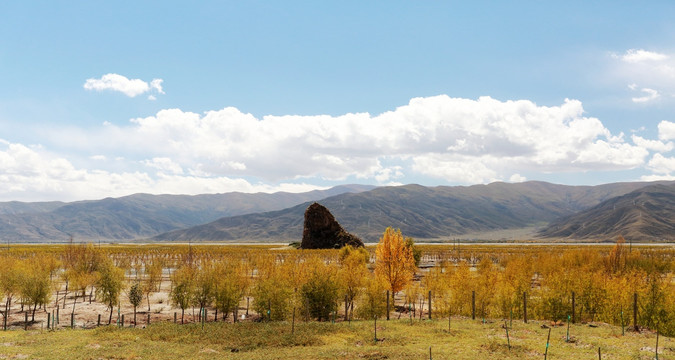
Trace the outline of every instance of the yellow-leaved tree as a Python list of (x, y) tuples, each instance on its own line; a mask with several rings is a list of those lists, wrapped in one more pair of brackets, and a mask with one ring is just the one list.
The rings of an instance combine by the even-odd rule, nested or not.
[(416, 269), (413, 253), (411, 247), (406, 245), (404, 238), (399, 229), (395, 230), (388, 226), (376, 247), (376, 260), (375, 275), (385, 283), (393, 295), (405, 288), (408, 283), (411, 282)]

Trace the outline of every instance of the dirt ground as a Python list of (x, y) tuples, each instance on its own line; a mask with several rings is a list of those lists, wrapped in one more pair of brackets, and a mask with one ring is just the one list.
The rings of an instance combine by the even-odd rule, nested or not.
[[(94, 293), (90, 298), (89, 289), (85, 297), (79, 296), (75, 299), (75, 294), (69, 291), (64, 302), (65, 284), (61, 284), (59, 291), (54, 291), (49, 304), (44, 308), (36, 309), (34, 322), (32, 320), (32, 308), (24, 307), (24, 311), (21, 311), (20, 299), (13, 297), (10, 315), (7, 321), (7, 330), (32, 329), (47, 329), (48, 321), (51, 329), (54, 325), (52, 319), (57, 318), (56, 328), (71, 327), (71, 313), (73, 317), (73, 326), (81, 328), (93, 328), (99, 325), (99, 315), (100, 317), (100, 325), (107, 325), (110, 315), (110, 309), (105, 305), (96, 301)], [(161, 291), (150, 296), (150, 310), (149, 312), (146, 296), (136, 310), (136, 326), (145, 326), (148, 321), (148, 314), (150, 323), (165, 321), (174, 321), (174, 312), (178, 323), (181, 323), (181, 308), (170, 305), (169, 294), (172, 284), (166, 275), (162, 281), (160, 288)], [(133, 306), (129, 302), (127, 294), (124, 290), (120, 297), (120, 307), (115, 306), (112, 313), (112, 324), (117, 324), (124, 316), (124, 326), (134, 326)], [(240, 303), (239, 320), (246, 320), (253, 317), (253, 310), (247, 318), (247, 301), (245, 297)], [(186, 308), (184, 322), (198, 322), (198, 309)], [(215, 312), (211, 308), (207, 312), (208, 321), (214, 321)], [(222, 314), (218, 314), (218, 321), (222, 321)], [(232, 321), (232, 315), (228, 316), (227, 321)], [(5, 319), (0, 318), (0, 327)], [(1, 310), (4, 316), (4, 302)], [(58, 304), (54, 303), (58, 298)], [(28, 321), (26, 323), (26, 313)]]

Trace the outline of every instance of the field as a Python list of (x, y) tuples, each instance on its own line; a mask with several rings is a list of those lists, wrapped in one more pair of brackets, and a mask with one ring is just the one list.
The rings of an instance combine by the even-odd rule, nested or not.
[[(297, 323), (295, 334), (291, 334), (291, 325), (287, 322), (255, 323), (251, 322), (229, 323), (206, 323), (203, 329), (200, 324), (178, 325), (168, 322), (152, 325), (147, 328), (132, 328), (102, 327), (94, 330), (24, 331), (8, 331), (0, 334), (0, 358), (85, 359), (154, 359), (187, 358), (204, 359), (213, 358), (252, 359), (428, 359), (430, 347), (433, 359), (541, 359), (546, 349), (547, 329), (541, 329), (541, 321), (531, 321), (527, 324), (515, 320), (509, 330), (510, 350), (502, 322), (490, 322), (484, 324), (478, 321), (454, 316), (449, 332), (446, 320), (416, 320), (411, 324), (406, 320), (377, 321), (378, 341), (374, 341), (373, 321)], [(548, 359), (598, 359), (598, 347), (604, 359), (653, 359), (655, 355), (656, 337), (652, 332), (637, 333), (629, 331), (622, 337), (620, 327), (605, 325), (590, 327), (586, 325), (571, 325), (570, 330), (570, 342), (566, 342), (568, 329), (564, 326), (552, 328), (548, 355)], [(675, 343), (671, 338), (659, 337), (659, 359), (675, 359)]]
[[(344, 253), (336, 250), (303, 251), (280, 245), (111, 245), (98, 247), (91, 245), (16, 245), (2, 251), (0, 277), (5, 303), (9, 310), (6, 332), (0, 332), (0, 358), (106, 358), (124, 359), (199, 358), (270, 359), (279, 358), (322, 359), (411, 359), (430, 358), (443, 359), (497, 358), (502, 359), (541, 358), (546, 351), (546, 338), (551, 328), (547, 358), (598, 358), (598, 348), (606, 359), (654, 359), (659, 328), (659, 359), (675, 358), (675, 345), (672, 338), (674, 315), (672, 276), (675, 252), (671, 246), (501, 244), (497, 245), (416, 245), (422, 254), (412, 282), (396, 293), (389, 313), (391, 320), (386, 320), (383, 287), (374, 286), (375, 247), (368, 247), (368, 262), (350, 269)], [(106, 261), (109, 267), (119, 270), (123, 282), (113, 306), (103, 300), (101, 279)], [(32, 283), (43, 268), (48, 295), (33, 302), (22, 284)], [(148, 289), (137, 308), (135, 327), (129, 289), (136, 283)], [(232, 306), (216, 295), (218, 288), (237, 283)], [(190, 284), (190, 300), (181, 305), (174, 296), (181, 281)], [(307, 285), (322, 286), (320, 293), (334, 293), (325, 310), (314, 305), (322, 301)], [(350, 300), (344, 297), (351, 279), (347, 274), (359, 274), (358, 292)], [(633, 330), (633, 300), (637, 293), (639, 333)], [(150, 287), (153, 264), (161, 264), (158, 277)], [(17, 274), (16, 288), (6, 288), (11, 273)], [(216, 280), (212, 293), (206, 294), (208, 279)], [(566, 334), (570, 313), (576, 318)], [(432, 316), (429, 320), (429, 297), (432, 293)], [(373, 317), (378, 317), (376, 338)], [(525, 310), (530, 321), (523, 323)], [(52, 319), (59, 313), (56, 327)]]

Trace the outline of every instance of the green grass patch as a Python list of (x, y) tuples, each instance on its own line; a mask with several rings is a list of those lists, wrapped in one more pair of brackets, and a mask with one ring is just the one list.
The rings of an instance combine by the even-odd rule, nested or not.
[[(506, 333), (502, 322), (483, 323), (462, 318), (453, 318), (451, 330), (447, 328), (447, 320), (416, 321), (411, 325), (409, 320), (378, 321), (378, 340), (374, 341), (373, 321), (296, 323), (294, 335), (288, 322), (260, 323), (207, 323), (203, 330), (200, 324), (177, 325), (169, 322), (154, 324), (147, 328), (132, 328), (102, 327), (94, 330), (22, 331), (0, 332), (0, 358), (81, 359), (174, 359), (179, 358), (202, 359), (217, 358), (240, 359), (428, 359), (430, 349), (434, 359), (541, 359), (546, 348), (547, 329), (541, 328), (542, 322), (515, 322), (509, 331), (511, 348), (507, 344)], [(653, 359), (656, 340), (655, 334), (627, 332), (625, 336), (621, 336), (621, 328), (605, 325), (594, 327), (577, 324), (570, 327), (571, 342), (567, 342), (566, 327), (552, 328), (548, 359), (596, 359), (599, 346), (605, 359)], [(659, 341), (659, 359), (675, 358), (675, 343), (671, 338), (661, 337)]]

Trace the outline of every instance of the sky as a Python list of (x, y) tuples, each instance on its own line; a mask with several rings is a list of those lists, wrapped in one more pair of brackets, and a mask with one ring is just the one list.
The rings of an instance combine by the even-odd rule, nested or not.
[(123, 196), (136, 193), (171, 194), (242, 192), (306, 191), (350, 183), (381, 185), (466, 185), (537, 180), (570, 185), (589, 185), (625, 181), (675, 180), (675, 2), (569, 1), (551, 2), (531, 1), (212, 1), (183, 2), (163, 1), (0, 1), (0, 201), (69, 201)]

